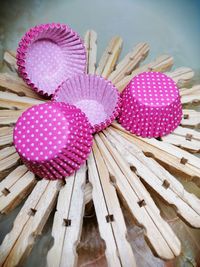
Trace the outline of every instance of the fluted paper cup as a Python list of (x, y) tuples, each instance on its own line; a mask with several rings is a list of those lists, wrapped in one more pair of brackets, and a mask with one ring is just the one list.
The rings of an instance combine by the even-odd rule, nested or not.
[(146, 137), (160, 137), (168, 134), (175, 130), (175, 129), (180, 123), (182, 116), (182, 107), (180, 99), (179, 91), (174, 81), (169, 77), (162, 73), (156, 72), (145, 72), (134, 77), (121, 94), (122, 98), (122, 107), (119, 116), (118, 120), (125, 129), (139, 136)]
[(102, 77), (96, 75), (92, 75), (80, 74), (81, 75), (76, 75), (63, 82), (57, 89), (53, 98), (54, 101), (63, 102), (75, 105), (79, 108), (86, 114), (93, 129), (93, 132), (98, 132), (104, 129), (111, 124), (114, 119), (118, 116), (120, 108), (121, 100), (119, 93), (115, 86), (111, 82), (107, 80)]
[(19, 72), (24, 80), (32, 89), (41, 94), (47, 96), (51, 96), (59, 85), (66, 79), (76, 73), (84, 73), (86, 68), (86, 53), (84, 45), (78, 34), (65, 24), (60, 24), (53, 23), (49, 24), (39, 25), (29, 30), (20, 41), (17, 51), (17, 63)]
[(48, 102), (48, 103), (37, 105), (26, 110), (18, 120), (14, 129), (14, 144), (17, 151), (25, 164), (29, 169), (40, 177), (50, 179), (61, 179), (72, 174), (76, 169), (77, 171), (87, 158), (91, 150), (92, 142), (92, 129), (85, 114), (79, 109), (74, 106), (68, 104), (55, 102)]

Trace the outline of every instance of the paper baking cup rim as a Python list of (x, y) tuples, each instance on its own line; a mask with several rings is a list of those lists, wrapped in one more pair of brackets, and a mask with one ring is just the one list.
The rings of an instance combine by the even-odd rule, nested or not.
[[(76, 75), (76, 77), (80, 76), (84, 76), (89, 79), (92, 77), (93, 77), (96, 79), (103, 79), (106, 83), (111, 85), (112, 89), (113, 89), (117, 96), (116, 104), (114, 110), (113, 110), (111, 115), (104, 121), (100, 123), (92, 125), (91, 127), (92, 127), (93, 134), (101, 131), (108, 127), (118, 116), (120, 112), (121, 108), (122, 101), (121, 98), (120, 93), (114, 84), (110, 81), (106, 79), (100, 75), (92, 74), (76, 74), (62, 82), (55, 91), (55, 92), (52, 97), (52, 101), (57, 101), (56, 98), (64, 83), (68, 81), (66, 80), (73, 79)], [(77, 105), (73, 104), (71, 104), (75, 106)], [(91, 121), (88, 118), (89, 122)], [(82, 112), (84, 113), (83, 110)], [(87, 115), (86, 116), (87, 118)]]
[(48, 92), (43, 91), (45, 90), (39, 88), (31, 79), (28, 75), (25, 64), (27, 51), (30, 46), (41, 33), (45, 30), (54, 29), (54, 28), (61, 29), (65, 30), (67, 35), (71, 33), (70, 35), (72, 35), (76, 36), (79, 42), (80, 47), (79, 50), (82, 50), (81, 56), (82, 54), (83, 58), (81, 58), (81, 62), (83, 62), (83, 64), (81, 64), (83, 74), (86, 70), (86, 51), (85, 46), (83, 41), (80, 37), (78, 33), (71, 29), (67, 24), (55, 23), (49, 23), (45, 24), (41, 24), (37, 25), (36, 26), (29, 29), (24, 35), (20, 41), (18, 45), (16, 58), (17, 60), (18, 71), (20, 75), (27, 85), (34, 91), (46, 97), (50, 97), (52, 96), (54, 92), (50, 93)]

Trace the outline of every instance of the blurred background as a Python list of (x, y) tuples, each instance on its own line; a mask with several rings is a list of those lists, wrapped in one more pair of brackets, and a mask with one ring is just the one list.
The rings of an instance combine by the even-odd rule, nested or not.
[(94, 29), (98, 34), (98, 56), (100, 56), (109, 39), (114, 35), (120, 35), (124, 41), (124, 48), (121, 56), (128, 52), (134, 45), (141, 41), (145, 41), (149, 43), (151, 47), (150, 54), (150, 59), (162, 53), (167, 53), (175, 57), (175, 66), (185, 66), (192, 67), (200, 75), (200, 25), (199, 21), (200, 15), (200, 0), (101, 0), (24, 0), (6, 0), (1, 2), (0, 13), (0, 44), (1, 58), (4, 49), (11, 49), (15, 50), (20, 39), (26, 30), (30, 27), (40, 23), (53, 22), (60, 22), (68, 24), (83, 36), (87, 29)]

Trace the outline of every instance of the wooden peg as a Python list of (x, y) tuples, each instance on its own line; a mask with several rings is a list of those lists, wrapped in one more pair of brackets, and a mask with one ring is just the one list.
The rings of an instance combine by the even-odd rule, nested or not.
[[(200, 150), (200, 140), (198, 140), (194, 139), (192, 134), (186, 132), (190, 129), (185, 128), (185, 135), (180, 135), (176, 133), (178, 132), (174, 132), (168, 135), (161, 138), (161, 140), (165, 142), (165, 143), (169, 143), (175, 145), (188, 151), (192, 153), (198, 153)], [(199, 134), (196, 130), (195, 132), (196, 132)]]
[(48, 253), (47, 258), (47, 266), (58, 267), (63, 267), (61, 266), (70, 267), (77, 266), (77, 256), (76, 249), (81, 237), (82, 225), (85, 206), (84, 195), (84, 190), (86, 179), (86, 166), (84, 165), (81, 169), (71, 176), (66, 178), (66, 183), (60, 191), (58, 198), (57, 206), (57, 210), (54, 216), (53, 228), (52, 229), (52, 234), (54, 238), (54, 244)]
[(138, 74), (145, 71), (159, 71), (163, 72), (169, 69), (173, 64), (173, 58), (167, 55), (163, 55), (155, 59), (155, 61), (149, 63), (136, 69), (131, 74), (126, 76), (121, 80), (115, 84), (119, 91), (121, 92), (126, 86), (130, 81), (130, 80)]
[(200, 85), (194, 85), (194, 86), (188, 89), (189, 88), (184, 88), (180, 89), (181, 100), (182, 104), (190, 104), (199, 103), (200, 99)]
[(116, 64), (118, 58), (120, 54), (122, 47), (122, 41), (121, 37), (116, 36), (111, 39), (100, 60), (96, 72), (97, 75), (101, 75), (102, 77), (107, 78), (113, 70)]
[(3, 146), (7, 145), (11, 145), (13, 141), (13, 127), (1, 127), (0, 130), (0, 147)]
[(174, 72), (170, 72), (164, 73), (173, 79), (176, 83), (179, 88), (180, 88), (188, 84), (194, 76), (194, 72), (191, 68), (181, 67), (182, 68), (178, 68), (173, 71)]
[(84, 40), (87, 54), (87, 73), (94, 74), (95, 74), (96, 66), (97, 48), (97, 34), (96, 32), (92, 30), (88, 30), (85, 35), (85, 36)]
[(0, 213), (7, 213), (11, 211), (28, 195), (35, 185), (36, 184), (36, 180), (33, 173), (29, 172), (25, 166), (21, 165), (22, 166), (19, 166), (13, 171), (1, 182), (0, 183)]
[[(95, 135), (95, 140), (101, 153), (104, 158), (105, 162), (110, 173), (115, 177), (116, 181), (116, 186), (118, 191), (125, 201), (138, 224), (143, 226), (145, 228), (146, 236), (156, 252), (161, 258), (168, 259), (175, 257), (175, 255), (179, 255), (180, 251), (180, 242), (173, 232), (169, 226), (162, 218), (158, 209), (146, 189), (143, 185), (140, 180), (130, 169), (129, 165), (124, 160), (121, 155), (121, 151), (119, 154), (117, 151), (105, 137), (103, 133), (98, 134), (100, 135)], [(144, 200), (146, 204), (143, 208), (139, 207), (138, 201)]]
[(109, 75), (108, 79), (112, 81), (115, 84), (125, 77), (126, 75), (130, 75), (135, 68), (140, 64), (140, 62), (144, 60), (148, 54), (149, 50), (150, 49), (148, 44), (146, 43), (138, 43), (133, 49), (133, 50), (126, 55), (123, 60), (118, 63), (115, 70)]
[(7, 147), (0, 150), (0, 171), (1, 173), (0, 178), (4, 177), (4, 172), (14, 166), (17, 165), (19, 159), (19, 155), (18, 154), (13, 146), (9, 147)]
[(11, 70), (15, 72), (19, 69), (18, 68), (16, 62), (16, 53), (13, 51), (7, 51), (4, 53), (4, 57), (3, 58), (6, 63)]
[(25, 84), (25, 83), (21, 78), (17, 77), (13, 74), (5, 73), (0, 73), (0, 87), (6, 88), (7, 89), (13, 92), (18, 94), (20, 96), (26, 96), (34, 99), (43, 100), (40, 96), (29, 87)]
[(7, 92), (1, 92), (0, 90), (0, 106), (7, 109), (15, 109), (13, 108), (20, 109), (25, 109), (34, 105), (40, 104), (45, 102), (43, 101), (45, 100), (40, 101), (42, 100), (33, 99), (29, 97), (22, 97), (18, 96), (15, 94)]
[[(147, 153), (151, 156), (153, 156), (157, 161), (165, 166), (167, 165), (168, 169), (176, 173), (182, 174), (181, 177), (189, 179), (194, 181), (198, 187), (200, 184), (200, 159), (191, 154), (184, 150), (173, 145), (163, 142), (161, 142), (155, 139), (141, 138), (133, 135), (128, 132), (122, 127), (116, 123), (111, 124), (117, 129), (116, 131), (130, 141), (136, 143), (142, 149), (145, 154)], [(187, 158), (188, 161), (184, 166), (180, 161), (181, 157)]]
[(142, 150), (138, 151), (137, 143), (132, 143), (121, 136), (116, 132), (110, 128), (104, 131), (107, 138), (112, 144), (123, 156), (125, 160), (129, 163), (130, 167), (135, 167), (137, 175), (149, 185), (152, 189), (155, 192), (162, 198), (170, 204), (174, 206), (181, 217), (191, 225), (194, 227), (200, 227), (200, 200), (192, 194), (185, 191), (181, 183), (173, 176), (169, 173), (153, 159), (146, 157), (142, 152)]
[(173, 131), (173, 134), (180, 136), (183, 136), (184, 138), (188, 138), (190, 139), (191, 137), (191, 141), (194, 140), (200, 141), (200, 132), (193, 129), (188, 128), (179, 126)]
[(0, 125), (11, 125), (15, 123), (17, 122), (15, 121), (17, 121), (19, 117), (24, 111), (23, 109), (19, 110), (1, 110), (0, 115)]
[(187, 109), (183, 109), (183, 113), (184, 115), (182, 120), (181, 123), (182, 126), (186, 126), (194, 128), (199, 128), (200, 124), (200, 112), (198, 111)]
[(13, 266), (21, 265), (23, 259), (28, 256), (34, 243), (36, 238), (41, 232), (54, 206), (56, 201), (56, 197), (58, 193), (61, 183), (60, 181), (56, 181), (40, 180), (37, 184), (30, 195), (26, 201), (24, 205), (18, 214), (14, 222), (12, 230), (6, 235), (0, 247), (0, 266), (6, 267)]
[(134, 256), (130, 245), (126, 238), (127, 232), (124, 219), (118, 199), (115, 188), (110, 181), (109, 177), (110, 175), (100, 152), (95, 142), (93, 148), (93, 152), (90, 156), (88, 160), (88, 168), (89, 180), (92, 185), (92, 196), (98, 222), (100, 234), (106, 244), (106, 249), (105, 253), (108, 265), (113, 267), (120, 266), (136, 266)]

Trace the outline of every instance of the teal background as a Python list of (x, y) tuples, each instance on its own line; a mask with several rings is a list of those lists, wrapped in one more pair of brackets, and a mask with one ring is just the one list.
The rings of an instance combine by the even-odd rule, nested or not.
[(136, 44), (141, 41), (145, 41), (149, 43), (151, 47), (150, 58), (155, 58), (158, 54), (167, 53), (174, 57), (176, 66), (185, 66), (192, 67), (199, 75), (200, 71), (200, 6), (200, 1), (190, 0), (110, 0), (106, 1), (102, 0), (60, 0), (56, 1), (50, 0), (35, 0), (29, 1), (25, 0), (13, 1), (7, 1), (1, 1), (0, 16), (0, 26), (1, 56), (4, 49), (16, 49), (19, 40), (26, 30), (30, 27), (40, 23), (53, 22), (60, 22), (69, 24), (73, 29), (77, 31), (83, 36), (87, 29), (94, 29), (98, 34), (98, 57), (99, 57), (110, 38), (114, 35), (120, 35), (124, 41), (124, 47), (122, 56), (126, 53)]

